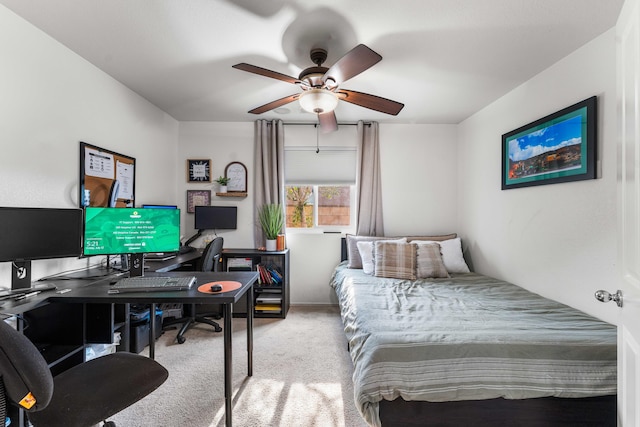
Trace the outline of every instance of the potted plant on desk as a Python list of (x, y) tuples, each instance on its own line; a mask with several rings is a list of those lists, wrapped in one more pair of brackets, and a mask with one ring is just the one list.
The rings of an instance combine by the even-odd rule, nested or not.
[(258, 215), (259, 221), (266, 239), (266, 251), (276, 251), (276, 242), (277, 236), (281, 233), (284, 222), (284, 218), (283, 211), (280, 204), (264, 204), (258, 210)]
[(219, 192), (222, 193), (227, 193), (227, 186), (230, 180), (230, 178), (221, 176), (215, 180), (219, 185)]

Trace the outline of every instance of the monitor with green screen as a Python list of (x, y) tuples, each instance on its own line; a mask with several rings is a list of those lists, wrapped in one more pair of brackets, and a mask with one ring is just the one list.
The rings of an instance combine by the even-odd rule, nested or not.
[(180, 209), (127, 208), (85, 207), (83, 252), (85, 256), (95, 255), (136, 254), (158, 252), (177, 252), (180, 244)]

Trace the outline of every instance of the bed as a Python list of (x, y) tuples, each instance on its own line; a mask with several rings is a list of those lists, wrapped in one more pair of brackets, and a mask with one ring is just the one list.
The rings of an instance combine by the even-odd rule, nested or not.
[[(354, 365), (353, 381), (356, 405), (364, 419), (372, 426), (459, 426), (463, 425), (510, 426), (601, 426), (616, 425), (616, 379), (617, 375), (616, 328), (577, 310), (545, 298), (509, 283), (471, 272), (464, 262), (459, 239), (449, 235), (402, 238), (369, 238), (371, 243), (359, 244), (360, 238), (343, 239), (343, 258), (349, 258), (336, 267), (330, 282), (337, 295), (350, 355)], [(423, 247), (428, 247), (435, 264), (427, 275), (437, 277), (415, 277), (426, 257)], [(358, 262), (353, 259), (372, 251)]]

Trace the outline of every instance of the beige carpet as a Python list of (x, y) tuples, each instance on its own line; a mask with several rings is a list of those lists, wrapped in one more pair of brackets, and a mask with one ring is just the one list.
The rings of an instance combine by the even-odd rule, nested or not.
[[(354, 405), (352, 382), (352, 367), (337, 307), (292, 307), (286, 319), (254, 319), (254, 375), (247, 378), (247, 363), (245, 319), (233, 319), (233, 370), (234, 400), (233, 425), (239, 427), (257, 426), (284, 427), (367, 427)], [(223, 359), (223, 333), (214, 333), (210, 327), (199, 325), (186, 332), (187, 341), (183, 344), (176, 344), (174, 331), (166, 331), (156, 342), (156, 359), (169, 370), (169, 378), (159, 389), (139, 402), (112, 418), (120, 427), (157, 427), (168, 426), (213, 427), (224, 426)]]

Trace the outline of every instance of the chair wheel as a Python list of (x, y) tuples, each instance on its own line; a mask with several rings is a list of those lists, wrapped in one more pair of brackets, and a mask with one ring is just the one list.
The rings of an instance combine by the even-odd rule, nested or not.
[(116, 427), (116, 426), (115, 422), (110, 421), (106, 421), (104, 422), (102, 427)]
[(222, 330), (223, 329), (219, 326), (215, 326), (217, 327), (214, 327), (215, 332), (221, 332)]
[(181, 344), (183, 344), (186, 340), (187, 339), (181, 336), (177, 336), (176, 338), (178, 343)]

